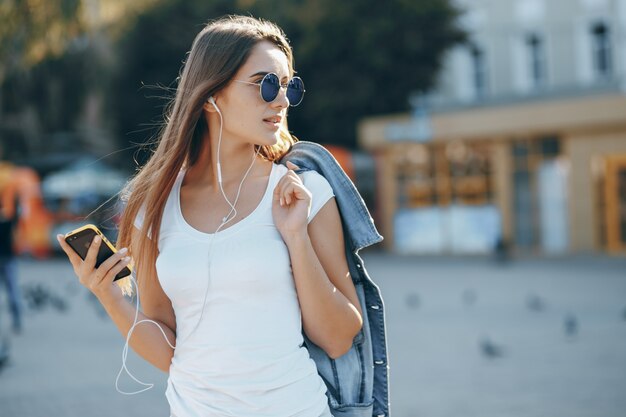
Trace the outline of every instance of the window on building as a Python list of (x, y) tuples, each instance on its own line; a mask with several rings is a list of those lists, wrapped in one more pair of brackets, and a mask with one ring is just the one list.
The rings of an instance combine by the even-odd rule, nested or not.
[(541, 138), (525, 139), (516, 140), (512, 145), (513, 168), (513, 204), (515, 244), (520, 248), (533, 249), (539, 245), (540, 241), (539, 210), (540, 206), (538, 190), (538, 171), (544, 162), (558, 158), (561, 153), (561, 142), (558, 136), (546, 136)]
[(434, 170), (434, 165), (430, 150), (426, 145), (416, 144), (399, 149), (396, 155), (398, 167), (399, 198), (398, 205), (403, 208), (413, 208), (434, 205), (436, 197), (433, 174)]
[(546, 80), (545, 49), (543, 38), (537, 34), (529, 34), (526, 39), (526, 43), (529, 67), (529, 72), (531, 80), (531, 85), (535, 88), (540, 88), (545, 84)]
[(447, 206), (451, 204), (470, 205), (484, 205), (493, 203), (492, 172), (490, 146), (486, 143), (475, 143), (453, 142), (448, 144), (427, 145), (413, 144), (402, 149), (397, 152), (399, 193), (398, 205), (403, 208), (413, 208), (439, 206)]
[(514, 228), (515, 244), (520, 247), (527, 248), (531, 248), (536, 244), (535, 205), (531, 174), (536, 158), (536, 150), (531, 148), (531, 142), (527, 140), (517, 140), (512, 147), (512, 152), (514, 165), (513, 178), (513, 188)]
[(487, 90), (487, 74), (485, 52), (478, 45), (472, 44), (469, 48), (472, 66), (472, 79), (476, 98), (481, 98), (485, 97)]
[(605, 23), (601, 22), (593, 25), (591, 29), (592, 45), (592, 53), (594, 69), (595, 73), (598, 78), (604, 78), (610, 76), (612, 72), (612, 59), (611, 52), (610, 29)]

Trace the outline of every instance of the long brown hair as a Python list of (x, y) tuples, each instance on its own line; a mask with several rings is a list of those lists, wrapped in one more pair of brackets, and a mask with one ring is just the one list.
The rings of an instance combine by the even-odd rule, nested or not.
[[(149, 160), (126, 185), (120, 193), (124, 207), (119, 228), (117, 248), (127, 247), (133, 259), (138, 285), (150, 285), (149, 281), (157, 278), (155, 264), (158, 251), (159, 232), (164, 208), (170, 191), (181, 168), (193, 166), (198, 161), (204, 135), (208, 128), (203, 112), (203, 106), (209, 97), (225, 88), (249, 56), (254, 46), (263, 40), (271, 42), (284, 52), (288, 60), (290, 73), (293, 74), (293, 57), (292, 50), (282, 30), (271, 22), (244, 16), (227, 16), (208, 23), (196, 37), (181, 71), (175, 95), (166, 110), (164, 124), (158, 137), (158, 145)], [(271, 146), (261, 146), (259, 154), (267, 160), (275, 161), (284, 155), (296, 140), (288, 131), (285, 124), (281, 129), (278, 143)], [(133, 234), (133, 222), (141, 208), (145, 212), (140, 234)], [(116, 281), (126, 295), (132, 294), (130, 278)]]

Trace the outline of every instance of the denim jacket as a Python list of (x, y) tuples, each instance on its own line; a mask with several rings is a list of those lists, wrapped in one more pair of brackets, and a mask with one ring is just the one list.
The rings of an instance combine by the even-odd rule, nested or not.
[(347, 353), (336, 359), (332, 359), (319, 347), (309, 340), (303, 332), (304, 340), (311, 357), (316, 363), (318, 372), (327, 386), (327, 396), (331, 412), (334, 417), (385, 417), (389, 416), (388, 361), (385, 326), (384, 307), (379, 288), (370, 278), (358, 253), (360, 249), (379, 242), (383, 239), (376, 229), (365, 203), (351, 181), (328, 150), (318, 144), (305, 141), (300, 141), (295, 143), (288, 153), (279, 161), (284, 164), (289, 160), (300, 168), (297, 173), (308, 170), (314, 170), (326, 178), (333, 189), (343, 225), (346, 255), (350, 272), (363, 312), (363, 327), (354, 339), (352, 347)]

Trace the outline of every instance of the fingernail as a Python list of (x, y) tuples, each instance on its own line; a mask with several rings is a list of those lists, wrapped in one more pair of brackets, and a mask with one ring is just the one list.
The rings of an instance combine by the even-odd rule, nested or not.
[(123, 254), (127, 252), (128, 250), (128, 248), (123, 248), (121, 249), (120, 249), (119, 253)]
[(63, 235), (59, 234), (56, 235), (57, 240), (59, 240), (60, 241)]
[(98, 235), (97, 234), (94, 238), (94, 243), (99, 243), (101, 240), (100, 236)]
[(127, 256), (128, 257), (124, 257), (123, 260), (125, 262), (129, 262), (131, 258)]

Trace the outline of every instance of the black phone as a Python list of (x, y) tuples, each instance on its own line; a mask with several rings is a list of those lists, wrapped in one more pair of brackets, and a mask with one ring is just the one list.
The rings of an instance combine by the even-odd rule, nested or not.
[[(118, 251), (115, 248), (95, 225), (91, 224), (88, 224), (72, 231), (66, 234), (64, 239), (73, 250), (84, 260), (95, 236), (98, 235), (103, 239), (99, 249), (95, 266), (97, 268), (106, 260)], [(132, 270), (131, 266), (127, 266), (118, 273), (114, 279), (114, 281), (129, 276)]]

